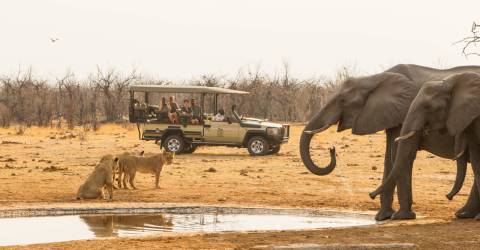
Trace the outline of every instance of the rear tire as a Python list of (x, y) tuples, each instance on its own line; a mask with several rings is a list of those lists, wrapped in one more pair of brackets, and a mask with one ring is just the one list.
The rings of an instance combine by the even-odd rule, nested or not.
[(197, 148), (197, 146), (195, 145), (190, 145), (192, 144), (188, 145), (187, 145), (183, 152), (184, 153), (189, 154), (194, 153)]
[(182, 153), (184, 151), (186, 144), (182, 136), (178, 135), (171, 135), (166, 138), (164, 143), (163, 145), (164, 149), (168, 152), (172, 152), (178, 154)]
[(249, 140), (247, 144), (247, 148), (251, 156), (262, 156), (268, 154), (270, 150), (270, 146), (268, 142), (264, 137), (260, 136), (254, 136)]

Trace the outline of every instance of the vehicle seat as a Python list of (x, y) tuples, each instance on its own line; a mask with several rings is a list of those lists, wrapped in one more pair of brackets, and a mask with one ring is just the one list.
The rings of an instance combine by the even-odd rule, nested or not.
[(191, 124), (192, 122), (192, 117), (188, 115), (181, 115), (180, 114), (179, 119), (180, 124), (184, 124), (183, 125), (187, 124)]
[(165, 123), (169, 123), (170, 121), (168, 117), (168, 112), (156, 112), (156, 117), (159, 122)]

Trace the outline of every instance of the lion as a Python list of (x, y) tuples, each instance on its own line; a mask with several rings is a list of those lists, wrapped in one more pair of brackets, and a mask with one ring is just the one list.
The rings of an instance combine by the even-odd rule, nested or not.
[[(144, 151), (143, 150), (139, 152), (128, 152), (128, 151), (121, 154), (117, 155), (117, 157), (119, 160), (123, 158), (125, 156), (137, 155), (142, 156), (144, 155)], [(112, 180), (113, 178), (113, 183), (116, 183), (115, 182), (115, 176), (118, 172), (119, 175), (119, 172), (118, 161), (117, 164), (115, 164), (113, 171)], [(113, 187), (115, 189), (121, 188), (120, 184), (118, 187), (114, 184)], [(120, 180), (120, 179), (121, 178), (117, 179)], [(120, 181), (118, 182), (120, 183)]]
[[(163, 153), (157, 154), (151, 156), (137, 157), (139, 156), (126, 155), (120, 159), (118, 163), (119, 169), (118, 186), (121, 187), (121, 181), (125, 189), (128, 189), (126, 182), (129, 181), (130, 185), (133, 189), (136, 189), (134, 181), (137, 171), (143, 173), (151, 173), (155, 174), (155, 187), (159, 189), (159, 178), (164, 164), (168, 165), (172, 164), (174, 157), (174, 153), (163, 151)], [(122, 180), (122, 175), (125, 174)]]
[(96, 199), (100, 198), (105, 199), (104, 188), (106, 188), (109, 194), (109, 199), (113, 199), (113, 175), (114, 169), (119, 159), (110, 155), (104, 155), (93, 171), (87, 178), (85, 182), (80, 186), (76, 197), (78, 200), (83, 199)]

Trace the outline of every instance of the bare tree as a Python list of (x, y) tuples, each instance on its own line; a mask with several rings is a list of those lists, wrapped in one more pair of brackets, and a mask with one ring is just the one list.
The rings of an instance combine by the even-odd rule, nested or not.
[(97, 66), (97, 71), (95, 75), (91, 77), (91, 80), (96, 86), (104, 95), (104, 110), (106, 117), (106, 121), (114, 121), (120, 118), (125, 114), (126, 106), (126, 98), (128, 86), (136, 81), (140, 79), (140, 77), (134, 69), (131, 73), (124, 77), (123, 77), (113, 69), (104, 72)]
[(60, 117), (64, 117), (66, 119), (69, 129), (72, 129), (75, 125), (75, 119), (77, 115), (77, 111), (76, 106), (79, 102), (78, 102), (80, 86), (78, 81), (76, 79), (74, 74), (68, 71), (63, 78), (57, 80), (58, 88), (61, 101), (64, 105), (64, 111), (62, 112)]
[[(69, 128), (79, 125), (85, 125), (90, 128), (96, 129), (100, 121), (116, 121), (128, 112), (128, 87), (133, 83), (167, 85), (175, 83), (151, 78), (143, 79), (134, 71), (124, 75), (112, 69), (107, 71), (97, 68), (96, 72), (90, 75), (89, 79), (78, 79), (73, 72), (68, 72), (62, 77), (57, 79), (53, 84), (41, 78), (34, 76), (31, 69), (20, 71), (13, 75), (0, 77), (0, 126), (7, 126), (13, 123), (44, 126), (56, 123), (59, 128), (65, 120)], [(252, 70), (242, 71), (232, 78), (215, 75), (204, 75), (199, 78), (184, 82), (185, 85), (210, 86), (217, 86), (250, 92), (250, 95), (236, 95), (219, 99), (219, 105), (226, 109), (235, 103), (239, 112), (244, 115), (273, 120), (294, 122), (308, 120), (325, 104), (328, 97), (340, 82), (344, 81), (350, 75), (350, 70), (346, 68), (341, 69), (336, 77), (330, 80), (326, 78), (298, 79), (291, 74), (288, 63), (284, 63), (282, 73), (270, 75), (261, 71), (259, 67)], [(209, 104), (205, 112), (213, 112)], [(206, 104), (211, 103), (212, 99), (206, 99)], [(155, 102), (153, 94), (149, 100)]]
[(479, 36), (480, 28), (480, 24), (476, 24), (474, 21), (471, 28), (471, 35), (455, 43), (463, 43), (464, 45), (462, 49), (462, 53), (466, 56), (472, 55), (476, 55), (479, 56), (480, 54), (480, 53), (474, 52), (468, 52), (468, 51), (471, 47), (472, 46), (476, 46), (480, 41), (480, 34)]

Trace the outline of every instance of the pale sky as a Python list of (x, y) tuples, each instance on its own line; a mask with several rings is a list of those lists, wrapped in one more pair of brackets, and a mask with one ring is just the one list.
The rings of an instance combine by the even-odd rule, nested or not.
[[(375, 0), (337, 0), (333, 1), (281, 0), (174, 0), (170, 1), (138, 0), (0, 0), (0, 74), (7, 74), (31, 66), (37, 74), (49, 77), (62, 75), (69, 69), (83, 77), (95, 70), (97, 65), (104, 68), (115, 68), (121, 71), (128, 71), (134, 68), (147, 75), (172, 80), (189, 79), (203, 74), (234, 75), (241, 69), (260, 66), (262, 70), (271, 73), (279, 71), (284, 61), (289, 63), (292, 73), (299, 77), (330, 76), (342, 65), (355, 66), (360, 73), (374, 73), (398, 63), (414, 63), (429, 66), (454, 66), (468, 64), (480, 64), (480, 57), (465, 58), (461, 53), (461, 46), (451, 44), (468, 34), (473, 21), (480, 22), (480, 0), (443, 1), (439, 0), (406, 0), (401, 1)], [(51, 37), (60, 39), (54, 43), (50, 42)]]

